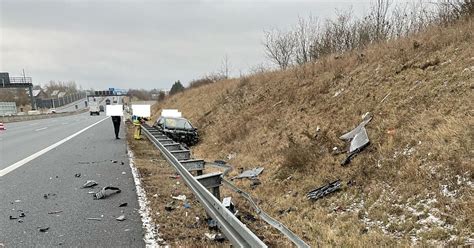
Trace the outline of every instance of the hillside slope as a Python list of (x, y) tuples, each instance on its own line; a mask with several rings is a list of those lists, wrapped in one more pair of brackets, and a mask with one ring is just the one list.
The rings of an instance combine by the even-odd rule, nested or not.
[[(188, 90), (171, 97), (154, 107), (155, 117), (161, 108), (177, 108), (200, 129), (202, 140), (193, 150), (194, 156), (208, 160), (225, 159), (236, 168), (265, 167), (259, 187), (251, 189), (248, 181), (238, 181), (238, 185), (252, 194), (260, 202), (260, 206), (314, 246), (319, 245), (351, 246), (431, 244), (472, 244), (474, 238), (473, 161), (473, 107), (474, 71), (473, 20), (448, 27), (437, 27), (416, 36), (372, 46), (363, 51), (324, 58), (315, 63), (282, 71), (264, 72), (241, 78), (223, 81)], [(347, 143), (337, 138), (355, 127), (362, 121), (361, 116), (368, 112), (374, 117), (366, 127), (371, 144), (346, 166), (339, 165), (347, 154), (336, 152), (347, 148)], [(344, 185), (341, 190), (317, 201), (307, 201), (306, 192), (340, 178)], [(269, 243), (284, 246), (286, 241), (275, 240), (270, 231), (261, 230)]]

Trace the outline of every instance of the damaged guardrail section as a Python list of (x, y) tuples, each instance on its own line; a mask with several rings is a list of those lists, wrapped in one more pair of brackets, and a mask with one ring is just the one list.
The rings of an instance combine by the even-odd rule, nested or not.
[[(268, 247), (256, 235), (241, 222), (210, 192), (182, 165), (180, 159), (185, 161), (190, 159), (190, 152), (184, 148), (180, 151), (174, 150), (172, 152), (165, 148), (164, 143), (169, 144), (172, 144), (165, 139), (151, 127), (147, 125), (142, 125), (142, 129), (144, 134), (160, 151), (168, 162), (174, 167), (197, 198), (201, 203), (206, 211), (213, 219), (217, 221), (219, 228), (229, 240), (232, 244), (238, 247)], [(179, 160), (175, 155), (179, 156)]]

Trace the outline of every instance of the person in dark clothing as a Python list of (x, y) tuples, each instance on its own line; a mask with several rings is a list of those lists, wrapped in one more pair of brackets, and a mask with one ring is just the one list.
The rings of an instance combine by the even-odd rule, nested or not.
[(119, 135), (120, 126), (121, 118), (120, 116), (112, 116), (112, 120), (114, 127), (114, 128), (116, 139), (120, 139), (118, 135)]

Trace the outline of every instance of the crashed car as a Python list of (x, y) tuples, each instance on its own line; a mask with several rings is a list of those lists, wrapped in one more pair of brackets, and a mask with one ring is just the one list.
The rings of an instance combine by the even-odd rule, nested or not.
[(160, 116), (154, 126), (156, 128), (164, 133), (168, 137), (176, 142), (183, 143), (189, 146), (195, 145), (199, 140), (197, 129), (192, 126), (190, 122), (186, 119), (181, 117), (168, 117)]

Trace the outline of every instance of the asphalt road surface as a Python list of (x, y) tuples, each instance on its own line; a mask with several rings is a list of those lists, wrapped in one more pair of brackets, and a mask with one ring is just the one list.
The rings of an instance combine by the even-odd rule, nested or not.
[[(89, 116), (89, 112), (84, 114), (43, 120), (27, 121), (7, 124), (7, 130), (0, 133), (0, 247), (144, 247), (142, 223), (137, 211), (139, 207), (133, 178), (129, 166), (122, 123), (121, 140), (115, 140), (111, 119), (104, 116)], [(104, 186), (113, 186), (121, 188), (121, 193), (110, 195), (104, 199), (96, 200), (88, 192), (96, 192)], [(88, 180), (94, 180), (100, 184), (92, 188), (80, 188)], [(121, 215), (125, 215), (126, 220), (122, 221), (115, 220)], [(126, 207), (118, 207), (122, 203), (127, 203)], [(40, 228), (50, 228), (41, 233)], [(76, 176), (79, 172), (81, 177)]]

